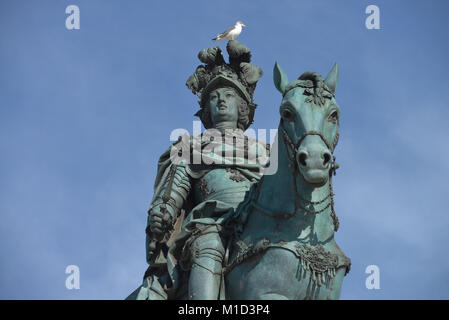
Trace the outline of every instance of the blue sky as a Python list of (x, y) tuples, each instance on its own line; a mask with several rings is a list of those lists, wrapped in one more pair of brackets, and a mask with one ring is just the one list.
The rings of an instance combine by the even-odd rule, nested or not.
[[(93, 0), (47, 1), (0, 0), (0, 299), (122, 299), (138, 286), (146, 268), (144, 248), (146, 213), (151, 198), (158, 156), (168, 147), (170, 131), (177, 128), (191, 129), (197, 105), (195, 97), (184, 84), (199, 63), (196, 53), (214, 44), (210, 39), (239, 19), (247, 25), (238, 40), (253, 50), (253, 63), (265, 70), (254, 95), (258, 107), (253, 128), (277, 128), (280, 95), (273, 86), (272, 70), (277, 60), (292, 81), (305, 71), (314, 71), (326, 75), (336, 60), (340, 65), (340, 76), (336, 96), (342, 112), (339, 144), (334, 152), (341, 167), (334, 181), (336, 211), (342, 223), (335, 240), (352, 260), (352, 271), (345, 277), (341, 299), (449, 299), (448, 215), (449, 143), (448, 16), (449, 4), (445, 1), (318, 0), (314, 1), (111, 1)], [(65, 7), (71, 4), (79, 5), (82, 28), (70, 31), (65, 28)], [(380, 267), (380, 290), (365, 289), (365, 268), (372, 263)], [(66, 290), (65, 267), (74, 264), (80, 267), (80, 290)], [(370, 3), (380, 7), (380, 30), (367, 30), (365, 9)]]

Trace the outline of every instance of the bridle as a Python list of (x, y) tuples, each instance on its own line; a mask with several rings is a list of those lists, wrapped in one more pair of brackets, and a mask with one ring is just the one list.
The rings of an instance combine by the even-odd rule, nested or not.
[[(331, 151), (332, 155), (336, 145), (338, 142), (338, 131), (331, 145), (326, 138), (318, 131), (308, 131), (304, 132), (300, 138), (294, 144), (291, 140), (281, 123), (280, 128), (283, 135), (284, 142), (287, 148), (288, 157), (292, 163), (291, 167), (298, 171), (296, 159), (295, 155), (297, 154), (300, 146), (302, 142), (307, 136), (312, 135), (316, 135), (320, 137), (330, 151)], [(336, 157), (333, 155), (331, 165), (330, 174), (336, 175), (336, 169), (338, 169), (338, 165), (335, 161)]]
[[(299, 205), (301, 209), (310, 214), (318, 214), (324, 211), (331, 206), (331, 215), (334, 225), (334, 230), (337, 231), (339, 226), (339, 222), (334, 210), (334, 202), (333, 197), (334, 195), (332, 185), (332, 176), (336, 175), (336, 171), (339, 166), (335, 160), (336, 158), (333, 154), (333, 152), (338, 141), (338, 131), (332, 145), (326, 139), (320, 132), (314, 131), (305, 131), (295, 143), (292, 142), (281, 122), (280, 127), (286, 147), (288, 156), (290, 162), (289, 166), (292, 170), (295, 188), (295, 197), (298, 198), (308, 205), (315, 205), (320, 204), (330, 198), (329, 202), (326, 206), (319, 210), (311, 210)], [(303, 140), (310, 135), (316, 135), (320, 137), (332, 154), (332, 157), (331, 167), (329, 171), (329, 194), (324, 198), (318, 201), (313, 202), (303, 198), (299, 193), (296, 187), (296, 175), (299, 174), (305, 182), (305, 179), (298, 167), (295, 155), (296, 155)]]

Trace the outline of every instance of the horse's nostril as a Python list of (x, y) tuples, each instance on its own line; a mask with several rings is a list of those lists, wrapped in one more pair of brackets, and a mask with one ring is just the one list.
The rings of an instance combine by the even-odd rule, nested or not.
[(303, 152), (300, 152), (299, 155), (298, 160), (301, 165), (305, 167), (307, 165), (306, 163), (307, 153)]
[(327, 165), (331, 160), (331, 154), (329, 152), (325, 152), (323, 155), (323, 165)]

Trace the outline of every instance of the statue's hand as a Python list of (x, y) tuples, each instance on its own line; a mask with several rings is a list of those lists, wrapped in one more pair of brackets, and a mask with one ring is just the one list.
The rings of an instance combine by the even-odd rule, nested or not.
[(172, 210), (173, 210), (170, 205), (165, 206), (163, 203), (152, 208), (149, 214), (150, 230), (157, 239), (161, 240), (166, 233), (166, 232), (170, 230), (172, 226), (172, 216), (174, 216)]

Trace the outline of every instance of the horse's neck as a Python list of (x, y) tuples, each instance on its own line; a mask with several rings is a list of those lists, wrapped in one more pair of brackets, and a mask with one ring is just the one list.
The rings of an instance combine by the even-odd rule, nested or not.
[(274, 174), (264, 175), (258, 187), (258, 196), (257, 203), (265, 208), (271, 209), (273, 211), (281, 213), (294, 212), (295, 208), (295, 178), (289, 166), (291, 163), (287, 156), (287, 151), (285, 145), (279, 135), (279, 131), (278, 130), (277, 140), (275, 140), (273, 147), (271, 151), (270, 166), (274, 166), (277, 161), (277, 169)]
[[(298, 226), (297, 235), (299, 239), (307, 239), (309, 243), (313, 238), (319, 241), (325, 241), (332, 237), (334, 228), (331, 215), (332, 209), (330, 192), (331, 192), (329, 181), (323, 186), (318, 188), (313, 188), (306, 184), (304, 180), (298, 173), (294, 173), (290, 167), (293, 165), (288, 157), (287, 150), (283, 140), (278, 133), (277, 148), (277, 161), (278, 165), (277, 170), (273, 175), (264, 175), (258, 187), (257, 199), (254, 199), (258, 206), (279, 216), (291, 216), (291, 218), (285, 223)], [(319, 202), (326, 198), (328, 198), (317, 207), (322, 208), (326, 209), (318, 214), (305, 213), (304, 208), (310, 208), (309, 204), (302, 199), (312, 202)], [(276, 153), (271, 155), (276, 158)], [(273, 157), (270, 161), (275, 161)]]

